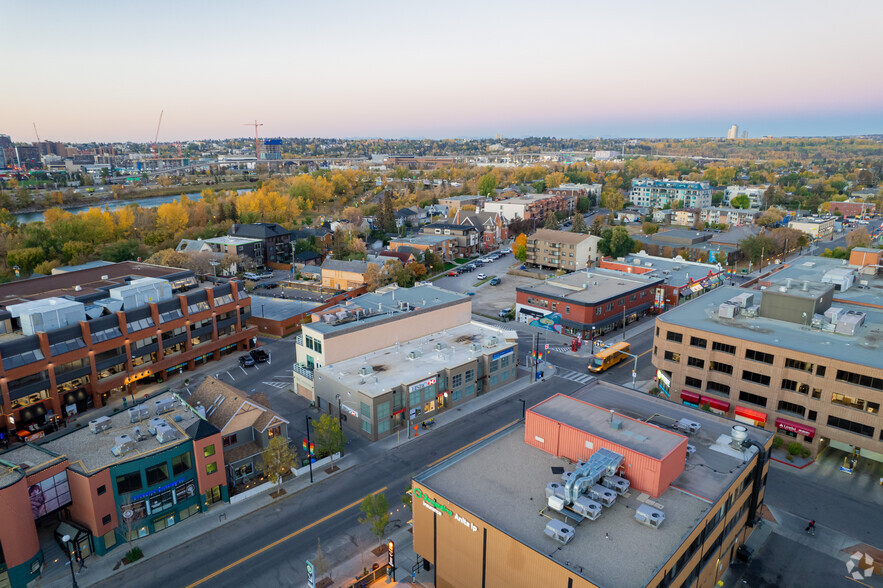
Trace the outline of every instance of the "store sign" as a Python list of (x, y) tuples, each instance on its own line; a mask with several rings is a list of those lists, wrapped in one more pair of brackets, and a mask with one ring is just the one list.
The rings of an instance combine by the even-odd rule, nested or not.
[[(491, 355), (492, 360), (496, 360), (500, 358), (511, 354), (514, 353), (514, 348), (510, 348), (495, 353)], [(546, 347), (548, 350), (548, 345)]]
[(315, 576), (314, 567), (312, 563), (308, 560), (306, 560), (307, 577), (308, 583), (308, 588), (315, 588)]
[(409, 392), (417, 391), (422, 389), (436, 384), (437, 380), (436, 378), (431, 378), (422, 382), (409, 386)]
[(341, 406), (343, 410), (344, 410), (352, 416), (358, 418), (359, 414), (358, 412), (350, 408), (343, 403), (341, 403)]
[(815, 428), (809, 427), (781, 418), (777, 418), (775, 424), (777, 428), (790, 432), (803, 435), (810, 439), (815, 436)]
[(671, 381), (664, 371), (658, 369), (656, 374), (657, 384), (658, 388), (668, 397), (670, 397), (670, 393)]
[(129, 384), (136, 381), (149, 377), (151, 374), (150, 370), (145, 370), (134, 374), (125, 378), (124, 384)]
[(454, 518), (455, 520), (474, 532), (476, 532), (478, 528), (475, 524), (470, 522), (466, 518), (454, 513), (447, 507), (439, 503), (434, 499), (428, 496), (418, 488), (414, 488), (412, 493), (414, 498), (421, 500), (424, 506), (432, 511), (437, 515), (445, 514)]
[(132, 499), (137, 500), (155, 495), (170, 489), (174, 488), (180, 484), (184, 484), (187, 480), (182, 478), (172, 482), (148, 492), (133, 496)]

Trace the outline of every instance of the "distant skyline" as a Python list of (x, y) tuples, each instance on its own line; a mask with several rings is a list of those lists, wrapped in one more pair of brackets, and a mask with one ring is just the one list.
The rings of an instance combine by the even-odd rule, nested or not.
[(0, 132), (22, 142), (35, 142), (34, 123), (44, 141), (152, 141), (161, 110), (164, 114), (159, 142), (254, 136), (246, 122), (261, 121), (260, 136), (422, 138), (555, 136), (562, 137), (723, 137), (734, 122), (750, 137), (883, 134), (883, 80), (875, 63), (883, 48), (878, 28), (883, 19), (883, 3), (857, 0), (835, 6), (820, 0), (745, 1), (737, 5), (686, 0), (607, 3), (498, 1), (425, 3), (398, 0), (370, 3), (348, 1), (304, 4), (269, 0), (252, 9), (231, 1), (161, 1), (134, 4), (97, 0), (82, 4), (52, 0), (37, 3), (3, 1), (0, 6), (5, 23), (0, 49), (8, 58), (4, 70), (5, 91), (0, 99)]

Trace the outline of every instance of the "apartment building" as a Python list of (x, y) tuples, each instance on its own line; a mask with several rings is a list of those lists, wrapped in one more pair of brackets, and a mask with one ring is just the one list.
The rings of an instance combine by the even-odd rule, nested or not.
[(569, 396), (557, 394), (528, 409), (524, 421), (513, 424), (428, 468), (412, 479), (414, 551), (431, 565), (435, 586), (479, 586), (483, 584), (516, 587), (557, 586), (575, 588), (626, 586), (713, 588), (733, 561), (746, 558), (742, 547), (760, 516), (773, 434), (692, 408), (680, 406), (616, 385), (597, 381)]
[(839, 284), (785, 279), (773, 281), (762, 292), (723, 287), (657, 317), (653, 354), (660, 389), (674, 401), (694, 405), (708, 405), (711, 410), (777, 433), (789, 441), (799, 441), (815, 454), (829, 446), (883, 462), (883, 421), (879, 415), (883, 398), (883, 375), (878, 346), (879, 331), (883, 325), (883, 308), (860, 302), (871, 295), (859, 287), (853, 296), (842, 292), (850, 287), (841, 278)]
[(632, 179), (632, 187), (630, 192), (629, 199), (634, 205), (660, 209), (670, 208), (670, 205), (678, 201), (682, 201), (684, 206), (690, 208), (699, 208), (711, 205), (712, 190), (709, 182), (672, 180), (660, 180), (649, 178)]
[(598, 260), (599, 254), (597, 246), (601, 237), (585, 234), (545, 229), (539, 229), (528, 237), (526, 247), (526, 263), (540, 267), (570, 271), (580, 270), (590, 266)]
[(719, 207), (705, 207), (700, 210), (699, 220), (707, 224), (723, 224), (729, 226), (754, 225), (755, 221), (761, 214), (759, 210), (750, 210)]
[(602, 184), (588, 184), (564, 183), (555, 188), (549, 188), (544, 192), (552, 194), (572, 196), (577, 198), (581, 197), (592, 196), (599, 199), (603, 187)]
[(291, 232), (280, 225), (275, 223), (254, 223), (250, 224), (233, 224), (228, 231), (228, 236), (259, 240), (263, 243), (261, 264), (278, 269), (289, 269), (292, 255), (291, 238)]
[(747, 186), (731, 185), (726, 188), (723, 203), (729, 205), (733, 199), (739, 196), (744, 195), (749, 198), (751, 209), (759, 209), (763, 207), (763, 196), (769, 185), (755, 186)]
[(480, 248), (481, 239), (481, 235), (478, 228), (471, 224), (463, 224), (440, 222), (435, 222), (421, 227), (421, 234), (426, 235), (430, 235), (452, 237), (456, 238), (452, 253), (458, 257), (469, 257), (478, 253)]
[(684, 208), (680, 209), (676, 209), (672, 218), (672, 224), (683, 227), (694, 228), (697, 226), (700, 219), (700, 210), (696, 208)]
[(0, 328), (5, 332), (0, 340), (0, 389), (2, 393), (2, 430), (15, 430), (19, 438), (39, 437), (63, 418), (103, 405), (112, 396), (134, 394), (139, 383), (163, 382), (175, 375), (248, 346), (257, 329), (245, 325), (250, 316), (251, 300), (237, 281), (205, 287), (197, 283), (192, 271), (133, 262), (125, 262), (0, 285)]
[(439, 201), (439, 205), (447, 207), (451, 211), (461, 210), (463, 206), (472, 206), (476, 208), (476, 210), (480, 209), (487, 199), (485, 196), (479, 195), (462, 195), (460, 196), (452, 196), (440, 199)]
[(517, 219), (542, 221), (545, 215), (556, 212), (571, 216), (575, 208), (576, 197), (569, 194), (556, 194), (547, 193), (543, 194), (527, 195), (500, 200), (486, 202), (483, 207), (483, 212), (502, 214), (506, 219), (513, 220)]

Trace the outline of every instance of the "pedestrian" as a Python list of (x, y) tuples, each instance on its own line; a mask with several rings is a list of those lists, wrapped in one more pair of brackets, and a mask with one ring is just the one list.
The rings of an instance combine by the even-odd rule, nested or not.
[(810, 533), (814, 535), (815, 524), (815, 520), (811, 520), (805, 530), (805, 532)]

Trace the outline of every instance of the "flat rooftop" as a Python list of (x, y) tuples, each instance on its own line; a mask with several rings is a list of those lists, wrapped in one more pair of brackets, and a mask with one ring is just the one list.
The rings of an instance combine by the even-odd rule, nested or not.
[(700, 280), (708, 276), (710, 271), (713, 275), (720, 271), (717, 265), (690, 261), (679, 260), (640, 254), (633, 254), (625, 257), (623, 261), (607, 258), (604, 262), (615, 264), (624, 264), (648, 273), (639, 274), (648, 277), (657, 277), (666, 279), (668, 285), (685, 285), (691, 280)]
[(405, 244), (428, 245), (434, 245), (457, 238), (457, 235), (443, 235), (421, 234), (413, 237), (403, 238), (391, 238), (390, 243)]
[[(356, 389), (370, 397), (377, 397), (402, 384), (410, 384), (436, 374), (444, 368), (462, 365), (481, 355), (504, 350), (516, 344), (517, 335), (513, 332), (475, 322), (472, 322), (393, 346), (319, 368), (314, 372), (317, 381), (324, 377), (336, 379), (350, 388)], [(362, 377), (359, 372), (363, 366), (371, 366), (372, 374)], [(480, 352), (474, 352), (469, 348), (473, 342), (482, 345)], [(414, 351), (421, 353), (417, 359), (410, 359), (409, 354)], [(491, 337), (496, 337), (496, 343), (490, 346), (487, 341)], [(444, 346), (441, 350), (434, 349), (439, 342)]]
[[(327, 336), (361, 327), (377, 321), (386, 320), (415, 311), (445, 305), (471, 301), (468, 296), (431, 285), (423, 285), (410, 288), (387, 287), (353, 298), (345, 303), (322, 311), (323, 320), (317, 321), (304, 325), (304, 328), (321, 333)], [(324, 317), (346, 310), (347, 316), (341, 320), (326, 322)]]
[[(820, 282), (827, 272), (834, 271), (858, 271), (858, 267), (847, 264), (846, 260), (805, 255), (790, 261), (786, 266), (760, 281), (760, 285), (767, 285), (773, 281), (780, 282), (791, 279), (797, 282), (807, 281), (812, 282)], [(845, 291), (834, 291), (834, 301), (841, 301), (852, 302), (860, 305), (877, 306), (883, 307), (883, 274), (858, 274), (855, 279), (855, 284)], [(870, 250), (876, 253), (880, 250)]]
[(251, 294), (251, 304), (252, 316), (277, 321), (282, 321), (301, 314), (306, 313), (317, 307), (322, 305), (322, 302), (302, 300), (282, 299), (255, 295)]
[[(136, 405), (147, 407), (149, 412), (148, 418), (138, 423), (130, 423), (128, 412), (124, 410), (109, 416), (112, 426), (106, 431), (96, 434), (91, 432), (87, 423), (81, 428), (75, 429), (66, 434), (55, 437), (39, 446), (59, 455), (68, 457), (71, 469), (87, 475), (106, 467), (167, 450), (172, 447), (188, 442), (190, 438), (185, 429), (200, 419), (194, 412), (183, 406), (180, 400), (176, 400), (174, 410), (158, 416), (177, 431), (178, 438), (161, 444), (156, 438), (147, 432), (151, 419), (157, 416), (154, 411), (154, 401), (174, 397), (173, 392), (164, 392)], [(135, 439), (134, 430), (139, 426), (147, 439), (135, 442), (135, 450), (118, 457), (111, 452), (111, 448), (117, 444), (116, 437), (126, 434)]]
[[(564, 547), (545, 536), (543, 530), (548, 519), (536, 516), (546, 503), (545, 488), (548, 482), (560, 482), (562, 477), (551, 468), (562, 467), (567, 471), (574, 471), (574, 465), (524, 443), (524, 425), (515, 425), (414, 477), (416, 481), (508, 534), (513, 538), (600, 586), (644, 586), (673, 555), (685, 538), (746, 467), (747, 461), (710, 449), (720, 435), (728, 433), (735, 421), (600, 381), (596, 381), (575, 393), (573, 397), (664, 428), (683, 417), (701, 423), (700, 433), (687, 437), (697, 451), (688, 458), (685, 470), (657, 500), (632, 490), (622, 496), (595, 521), (585, 520), (576, 525), (573, 539)], [(658, 529), (651, 529), (634, 520), (635, 509), (644, 503), (662, 509), (666, 519)], [(764, 444), (773, 434), (748, 425), (749, 437)], [(562, 516), (546, 509), (546, 514), (562, 521)]]
[(203, 242), (222, 245), (229, 245), (236, 246), (262, 242), (261, 239), (241, 237), (231, 236), (220, 236), (220, 237), (204, 239)]
[[(718, 309), (721, 304), (740, 294), (744, 294), (747, 290), (731, 287), (721, 287), (687, 303), (668, 310), (657, 318), (659, 322), (769, 345), (866, 366), (879, 366), (883, 343), (883, 310), (836, 301), (833, 305), (866, 314), (864, 325), (857, 328), (855, 335), (847, 335), (807, 328), (802, 324), (762, 317), (750, 318), (740, 314), (732, 319), (718, 317)], [(754, 296), (754, 305), (758, 305), (764, 295), (762, 291), (750, 291)], [(840, 299), (839, 293), (835, 293), (835, 299)]]
[(635, 290), (662, 283), (662, 277), (648, 277), (644, 275), (629, 275), (620, 271), (601, 269), (594, 269), (587, 271), (578, 271), (558, 277), (548, 279), (535, 285), (518, 287), (515, 291), (533, 294), (551, 296), (567, 300), (571, 300), (585, 304), (597, 304), (629, 293)]
[(26, 442), (0, 454), (0, 487), (4, 487), (8, 484), (16, 481), (23, 475), (30, 476), (54, 465), (64, 462), (65, 458), (43, 450), (38, 446)]

